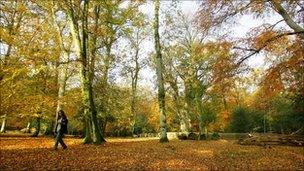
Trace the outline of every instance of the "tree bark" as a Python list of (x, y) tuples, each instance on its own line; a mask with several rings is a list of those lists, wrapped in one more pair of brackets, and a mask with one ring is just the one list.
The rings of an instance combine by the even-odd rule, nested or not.
[(83, 140), (84, 145), (85, 144), (88, 144), (92, 142), (93, 142), (92, 137), (91, 122), (89, 118), (86, 118), (85, 121), (85, 136)]
[(136, 109), (137, 93), (137, 89), (138, 75), (140, 68), (138, 60), (139, 47), (138, 47), (139, 45), (137, 44), (136, 50), (134, 58), (135, 65), (135, 69), (134, 76), (132, 73), (132, 88), (131, 86), (132, 90), (131, 105), (131, 109), (132, 117), (131, 115), (132, 123), (132, 133), (134, 134), (136, 122)]
[[(89, 61), (90, 61), (89, 54), (87, 53), (89, 48), (88, 37), (88, 10), (89, 0), (84, 0), (84, 6), (82, 20), (82, 41), (81, 41), (78, 28), (78, 23), (75, 19), (73, 9), (69, 9), (68, 15), (70, 19), (70, 23), (71, 31), (75, 46), (78, 58), (81, 59), (81, 78), (82, 100), (84, 108), (84, 115), (87, 120), (85, 125), (89, 127), (85, 129), (90, 130), (92, 134), (90, 134), (86, 131), (86, 136), (84, 140), (85, 143), (92, 143), (88, 140), (92, 140), (93, 143), (98, 144), (105, 142), (105, 141), (101, 133), (101, 129), (98, 125), (97, 118), (97, 114), (93, 98), (93, 94), (92, 83)], [(89, 126), (88, 122), (91, 122), (91, 126)]]
[(203, 111), (202, 113), (202, 102), (200, 98), (198, 97), (195, 98), (196, 104), (196, 106), (198, 114), (199, 120), (198, 118), (199, 122), (199, 140), (205, 139), (201, 136), (203, 136), (204, 133), (207, 139), (207, 129), (206, 125), (202, 119), (201, 114), (202, 116)]
[(173, 90), (173, 97), (175, 105), (177, 115), (179, 116), (180, 122), (180, 131), (184, 134), (188, 135), (191, 126), (189, 117), (188, 116), (187, 112), (184, 111), (184, 108), (181, 101), (181, 96), (180, 98), (177, 82), (177, 78), (173, 78), (173, 77), (171, 74), (172, 80), (168, 82)]
[(164, 66), (163, 65), (163, 61), (162, 57), (161, 50), (159, 35), (159, 8), (160, 4), (159, 0), (156, 0), (154, 4), (155, 4), (155, 9), (154, 28), (155, 47), (156, 53), (156, 73), (157, 77), (158, 93), (158, 99), (160, 115), (160, 141), (161, 143), (166, 142), (168, 142), (166, 126), (167, 126), (166, 121), (165, 101), (165, 91), (164, 87), (163, 70)]

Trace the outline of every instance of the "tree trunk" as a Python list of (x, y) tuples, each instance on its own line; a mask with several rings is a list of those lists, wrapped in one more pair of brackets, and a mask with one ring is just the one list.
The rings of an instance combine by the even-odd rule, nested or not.
[(25, 132), (26, 133), (30, 133), (30, 128), (31, 122), (28, 122)]
[[(107, 46), (106, 44), (106, 57), (104, 61), (104, 70), (102, 79), (103, 87), (103, 91), (106, 91), (108, 88), (108, 78), (110, 66), (111, 54), (111, 52), (112, 44), (108, 44)], [(106, 105), (107, 104), (109, 99), (108, 98), (107, 92), (104, 92), (105, 98), (105, 104), (106, 102), (105, 107)]]
[(90, 60), (88, 52), (89, 47), (88, 38), (88, 9), (89, 1), (85, 0), (84, 3), (82, 21), (82, 42), (80, 37), (78, 27), (78, 23), (74, 15), (73, 8), (67, 13), (70, 19), (70, 23), (71, 31), (75, 46), (78, 58), (81, 59), (81, 82), (82, 96), (82, 100), (84, 108), (84, 116), (92, 122), (90, 127), (87, 120), (86, 126), (89, 126), (89, 128), (86, 128), (86, 136), (84, 140), (87, 143), (92, 143), (89, 142), (91, 134), (88, 134), (90, 130), (92, 134), (92, 142), (99, 145), (105, 141), (101, 133), (101, 131), (97, 121), (97, 114), (93, 98), (92, 82), (89, 62)]
[(131, 119), (132, 119), (131, 123), (132, 129), (132, 133), (134, 134), (136, 122), (136, 109), (137, 93), (137, 89), (138, 75), (140, 68), (138, 60), (138, 56), (139, 50), (137, 46), (136, 49), (137, 47), (136, 51), (134, 61), (135, 59), (135, 71), (134, 76), (132, 73), (132, 89), (131, 106), (131, 112), (132, 114)]
[(188, 117), (186, 112), (180, 112), (180, 130), (183, 134), (184, 133), (188, 134), (191, 129), (191, 125), (189, 117)]
[(170, 81), (169, 82), (170, 85), (173, 90), (173, 97), (175, 105), (176, 111), (175, 111), (179, 117), (180, 121), (180, 130), (183, 134), (188, 135), (191, 126), (189, 117), (188, 116), (187, 112), (184, 111), (183, 106), (181, 100), (181, 98), (179, 94), (177, 83), (177, 78), (175, 78), (174, 79), (172, 75), (172, 77), (173, 79)]
[(103, 119), (105, 120), (100, 119), (99, 122), (99, 124), (101, 128), (101, 132), (104, 137), (105, 135), (105, 134), (107, 123), (107, 119)]
[(89, 118), (86, 118), (85, 121), (85, 136), (83, 140), (83, 143), (86, 144), (93, 142), (92, 137), (91, 122)]
[[(57, 68), (57, 76), (58, 92), (57, 109), (56, 107), (55, 121), (52, 122), (53, 128), (54, 130), (55, 128), (57, 123), (58, 117), (58, 112), (61, 110), (63, 110), (63, 106), (62, 99), (64, 96), (66, 87), (67, 73), (67, 64), (63, 63), (65, 64), (59, 64)], [(56, 36), (58, 44), (59, 42), (61, 53), (62, 51), (63, 58), (63, 62), (64, 62), (68, 61), (69, 57), (69, 55), (66, 49), (65, 49), (63, 40), (60, 28), (56, 21), (55, 11), (53, 7), (52, 10), (52, 22), (55, 27), (56, 31)], [(60, 57), (59, 55), (58, 63), (60, 63)]]
[(0, 132), (3, 133), (7, 132), (6, 131), (6, 125), (7, 117), (6, 113), (3, 117), (2, 123), (1, 130)]
[(198, 114), (199, 120), (199, 140), (206, 139), (207, 139), (208, 135), (207, 124), (202, 118), (203, 113), (202, 98), (203, 93), (201, 87), (200, 83), (197, 79), (194, 84), (195, 98), (196, 106), (196, 110)]
[(167, 126), (166, 121), (165, 102), (165, 91), (164, 87), (163, 70), (163, 61), (161, 53), (161, 49), (159, 37), (159, 30), (158, 32), (159, 26), (159, 8), (160, 4), (159, 0), (156, 0), (155, 3), (155, 9), (154, 28), (155, 47), (156, 53), (156, 73), (157, 77), (158, 93), (158, 99), (160, 115), (160, 142), (168, 142), (166, 127)]

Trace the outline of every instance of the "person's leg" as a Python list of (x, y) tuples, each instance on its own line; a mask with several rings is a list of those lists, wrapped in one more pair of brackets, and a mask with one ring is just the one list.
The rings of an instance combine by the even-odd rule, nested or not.
[(55, 144), (53, 148), (55, 151), (57, 149), (58, 145), (58, 144), (60, 141), (61, 137), (60, 133), (57, 133), (55, 140)]
[(63, 134), (61, 134), (61, 136), (59, 140), (59, 142), (63, 148), (64, 149), (68, 148), (67, 147), (67, 146), (64, 142), (62, 138), (63, 136)]

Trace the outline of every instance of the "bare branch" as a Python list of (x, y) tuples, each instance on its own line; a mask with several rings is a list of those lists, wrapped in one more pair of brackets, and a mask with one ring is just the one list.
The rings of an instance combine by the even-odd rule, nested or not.
[(248, 51), (258, 52), (258, 50), (256, 49), (251, 48), (247, 48), (239, 47), (235, 46), (235, 47), (232, 48), (235, 49), (236, 49)]
[(285, 20), (283, 19), (281, 20), (280, 20), (274, 24), (269, 27), (269, 29), (273, 30), (276, 25)]

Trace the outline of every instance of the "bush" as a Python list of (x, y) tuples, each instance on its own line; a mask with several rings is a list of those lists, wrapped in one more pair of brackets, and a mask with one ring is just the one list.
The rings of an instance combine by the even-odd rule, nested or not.
[(197, 140), (199, 135), (193, 132), (191, 132), (190, 134), (189, 132), (188, 139), (191, 140)]
[(289, 96), (284, 95), (282, 96), (278, 96), (272, 100), (270, 104), (273, 112), (270, 112), (270, 116), (271, 114), (273, 119), (272, 126), (272, 131), (274, 131), (278, 133), (286, 133), (288, 134), (303, 129), (304, 117), (304, 96), (301, 94), (297, 94)]
[(213, 140), (217, 140), (221, 138), (220, 137), (219, 133), (215, 132), (211, 135), (211, 139)]
[(251, 118), (251, 113), (245, 108), (240, 106), (235, 109), (232, 114), (232, 118), (230, 123), (229, 130), (231, 132), (239, 133), (243, 133), (250, 132), (251, 131), (253, 126), (252, 124), (253, 122)]
[(199, 140), (207, 140), (207, 135), (205, 134), (200, 134), (199, 136)]
[(179, 135), (178, 133), (178, 139), (181, 140), (187, 140), (188, 139), (188, 135), (184, 133), (180, 133)]

